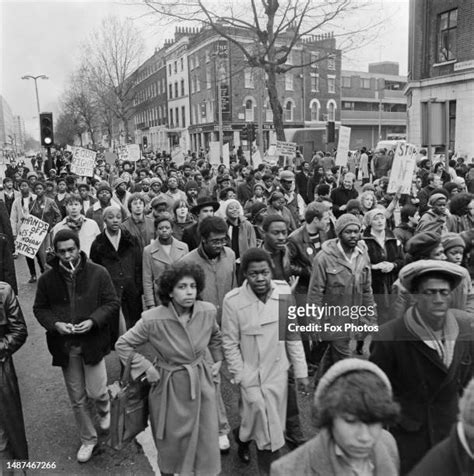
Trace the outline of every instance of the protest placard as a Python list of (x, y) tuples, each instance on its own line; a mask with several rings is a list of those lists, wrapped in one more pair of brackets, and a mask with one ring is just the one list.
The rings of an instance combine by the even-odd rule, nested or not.
[(230, 157), (229, 144), (227, 143), (226, 142), (223, 146), (223, 162), (226, 167), (230, 167)]
[(17, 252), (30, 258), (34, 258), (38, 251), (47, 234), (49, 226), (49, 224), (32, 215), (28, 215), (22, 219), (15, 243), (15, 247)]
[(346, 166), (348, 159), (349, 146), (351, 133), (351, 128), (344, 126), (340, 126), (339, 131), (339, 136), (338, 141), (337, 152), (335, 162), (335, 166)]
[(294, 142), (292, 142), (276, 141), (276, 153), (277, 155), (293, 157), (296, 153), (296, 148), (297, 144)]
[(106, 162), (107, 163), (113, 165), (114, 165), (118, 157), (116, 153), (106, 151), (104, 154), (104, 158)]
[(125, 161), (130, 161), (132, 162), (140, 160), (141, 156), (140, 148), (138, 144), (130, 144), (118, 146), (117, 151), (119, 159)]
[(95, 163), (97, 154), (95, 151), (74, 146), (67, 146), (67, 150), (72, 153), (71, 169), (71, 173), (81, 176), (93, 177), (94, 172)]
[(184, 153), (181, 147), (177, 146), (171, 152), (171, 156), (172, 162), (173, 162), (178, 166), (182, 165), (184, 163), (185, 159)]
[(403, 194), (409, 194), (411, 190), (413, 176), (415, 169), (416, 160), (418, 153), (418, 149), (415, 145), (404, 143), (399, 143), (395, 152), (390, 175), (387, 193), (395, 193), (399, 191)]
[(219, 142), (215, 141), (211, 142), (209, 142), (209, 162), (212, 164), (220, 164), (220, 162)]

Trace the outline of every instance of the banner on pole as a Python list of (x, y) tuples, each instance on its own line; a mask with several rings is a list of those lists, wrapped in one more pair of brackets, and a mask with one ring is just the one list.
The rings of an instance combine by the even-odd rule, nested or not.
[(230, 158), (229, 143), (225, 143), (223, 146), (223, 163), (228, 169), (230, 166)]
[(338, 141), (337, 152), (335, 162), (335, 166), (343, 166), (347, 165), (348, 159), (349, 148), (351, 132), (351, 128), (344, 126), (340, 126), (339, 131), (339, 136)]
[(287, 156), (291, 157), (295, 156), (297, 144), (294, 142), (290, 142), (276, 141), (276, 155)]
[(71, 173), (81, 176), (93, 177), (95, 165), (96, 157), (97, 153), (95, 151), (74, 146), (67, 146), (67, 150), (72, 153), (71, 169)]
[(405, 143), (399, 143), (396, 148), (392, 165), (387, 192), (388, 193), (394, 193), (399, 192), (403, 194), (409, 194), (411, 190), (413, 175), (415, 170), (416, 160), (418, 153), (418, 147), (414, 145)]
[(39, 248), (43, 242), (48, 232), (49, 227), (48, 223), (32, 215), (23, 218), (17, 236), (15, 243), (15, 248), (18, 253), (30, 258), (34, 258), (37, 253)]

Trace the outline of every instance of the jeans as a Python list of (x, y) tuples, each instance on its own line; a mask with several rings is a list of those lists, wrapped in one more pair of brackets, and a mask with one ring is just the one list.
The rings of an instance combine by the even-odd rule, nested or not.
[(83, 362), (81, 348), (72, 346), (69, 355), (69, 363), (67, 367), (63, 367), (63, 374), (76, 421), (79, 428), (79, 434), (82, 444), (97, 444), (97, 434), (92, 418), (87, 407), (88, 398), (95, 401), (98, 412), (100, 416), (106, 415), (110, 409), (109, 398), (107, 390), (107, 375), (105, 362), (103, 358), (97, 365), (87, 365)]
[(335, 363), (339, 361), (353, 356), (353, 351), (350, 347), (350, 339), (349, 338), (345, 339), (338, 339), (330, 341), (328, 346), (325, 351), (318, 368), (316, 376), (317, 382), (331, 366)]

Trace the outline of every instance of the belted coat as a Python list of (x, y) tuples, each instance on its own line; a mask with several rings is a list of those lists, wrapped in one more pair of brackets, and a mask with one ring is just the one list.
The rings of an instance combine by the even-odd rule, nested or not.
[[(158, 451), (158, 464), (162, 473), (179, 473), (201, 475), (217, 475), (221, 470), (218, 438), (217, 405), (215, 388), (210, 367), (204, 358), (208, 348), (214, 361), (222, 361), (221, 335), (216, 319), (216, 309), (210, 302), (196, 301), (190, 319), (185, 325), (177, 316), (173, 306), (161, 306), (145, 311), (135, 326), (118, 339), (115, 347), (121, 360), (125, 364), (136, 347), (148, 342), (156, 356), (154, 363), (161, 377), (158, 383), (152, 386), (149, 397), (150, 418), (153, 437)], [(153, 364), (139, 353), (135, 353), (132, 360), (131, 376), (136, 378), (145, 372)]]

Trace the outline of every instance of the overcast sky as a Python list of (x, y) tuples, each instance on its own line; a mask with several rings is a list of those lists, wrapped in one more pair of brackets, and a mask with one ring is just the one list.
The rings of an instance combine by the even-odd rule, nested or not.
[[(150, 20), (142, 18), (143, 8), (124, 4), (125, 0), (114, 1), (34, 0), (0, 0), (0, 14), (1, 36), (0, 94), (4, 97), (11, 107), (13, 114), (20, 115), (24, 118), (27, 131), (35, 136), (38, 134), (36, 101), (33, 80), (20, 80), (24, 74), (38, 75), (45, 74), (50, 80), (38, 80), (39, 93), (41, 110), (58, 113), (58, 100), (72, 71), (77, 64), (81, 54), (81, 45), (91, 31), (99, 25), (103, 17), (112, 14), (134, 19), (144, 36), (147, 50), (144, 57), (151, 55), (155, 47), (162, 46), (164, 39), (171, 37), (175, 27), (150, 26)], [(374, 22), (380, 14), (381, 7), (386, 21), (383, 30), (376, 41), (367, 46), (343, 56), (343, 69), (366, 71), (368, 63), (385, 60), (400, 62), (400, 74), (407, 74), (408, 28), (408, 0), (371, 0), (374, 5)]]

